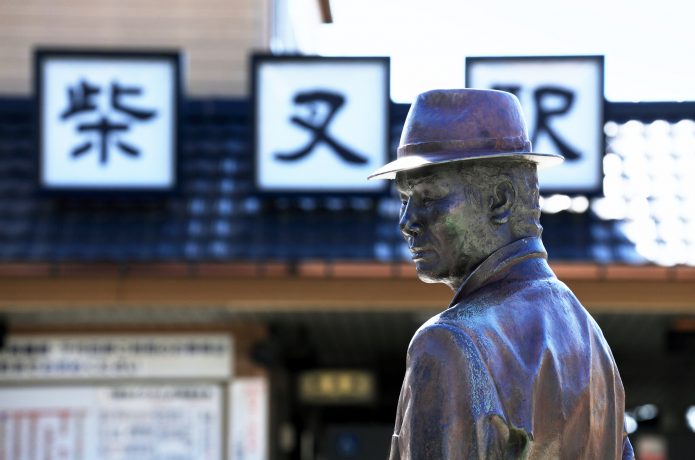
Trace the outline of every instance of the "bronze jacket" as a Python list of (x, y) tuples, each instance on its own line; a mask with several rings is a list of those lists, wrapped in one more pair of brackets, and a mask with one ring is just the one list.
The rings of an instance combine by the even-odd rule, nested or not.
[(526, 238), (509, 244), (490, 255), (463, 283), (448, 309), (428, 321), (415, 333), (408, 350), (406, 372), (400, 395), (390, 455), (390, 460), (485, 459), (633, 459), (632, 448), (624, 430), (624, 390), (614, 359), (599, 327), (569, 289), (555, 277), (546, 260), (547, 255), (539, 238)]

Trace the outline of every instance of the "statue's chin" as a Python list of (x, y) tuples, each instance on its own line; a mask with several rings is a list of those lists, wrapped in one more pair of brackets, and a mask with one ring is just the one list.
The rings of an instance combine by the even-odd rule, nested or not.
[(428, 283), (442, 283), (452, 287), (452, 273), (448, 264), (444, 261), (435, 253), (431, 253), (426, 257), (415, 260), (415, 266), (418, 278), (423, 282)]
[(433, 269), (442, 267), (425, 267), (420, 264), (416, 264), (416, 270), (418, 278), (423, 282), (428, 283), (441, 283), (446, 285), (453, 290), (456, 291), (466, 276), (456, 276), (448, 271), (444, 272)]
[(417, 268), (417, 275), (419, 279), (423, 282), (428, 283), (445, 283), (445, 280), (442, 276), (438, 276), (429, 272), (424, 271)]

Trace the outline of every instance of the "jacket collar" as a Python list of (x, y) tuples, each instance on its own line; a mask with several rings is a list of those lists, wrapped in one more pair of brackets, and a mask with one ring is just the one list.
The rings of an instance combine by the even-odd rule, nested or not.
[(528, 237), (513, 242), (495, 251), (482, 262), (464, 281), (455, 294), (449, 306), (449, 308), (459, 303), (466, 297), (483, 286), (501, 278), (514, 266), (525, 260), (536, 258), (547, 259), (547, 253), (539, 237)]

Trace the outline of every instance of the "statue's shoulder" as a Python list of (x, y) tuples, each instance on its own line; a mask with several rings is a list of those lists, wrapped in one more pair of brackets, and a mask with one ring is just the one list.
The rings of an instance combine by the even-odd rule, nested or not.
[(443, 312), (430, 319), (419, 328), (414, 335), (411, 341), (408, 352), (409, 356), (418, 356), (422, 355), (433, 356), (437, 356), (450, 358), (452, 354), (478, 355), (476, 343), (477, 331), (459, 321), (447, 319)]
[[(472, 395), (482, 395), (494, 399), (495, 387), (491, 379), (491, 374), (483, 347), (470, 330), (451, 323), (434, 320), (423, 325), (414, 336), (408, 350), (406, 362), (406, 384), (410, 391), (422, 392), (425, 388), (447, 386), (451, 397), (455, 392), (462, 400), (467, 400)], [(440, 390), (433, 390), (435, 394), (441, 395)]]

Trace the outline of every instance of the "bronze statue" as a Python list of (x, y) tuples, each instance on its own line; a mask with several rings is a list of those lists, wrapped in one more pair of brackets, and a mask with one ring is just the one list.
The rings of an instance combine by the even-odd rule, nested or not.
[(374, 172), (370, 177), (394, 179), (402, 202), (399, 224), (421, 281), (446, 283), (455, 293), (449, 307), (420, 327), (410, 342), (389, 459), (427, 460), (450, 459), (631, 459), (634, 455), (624, 427), (624, 391), (615, 361), (598, 325), (571, 292), (551, 271), (541, 239), (537, 167), (562, 161), (560, 156), (532, 152), (518, 100), (511, 94), (498, 91), (465, 89), (432, 91), (421, 94), (411, 108), (403, 130), (397, 159)]

